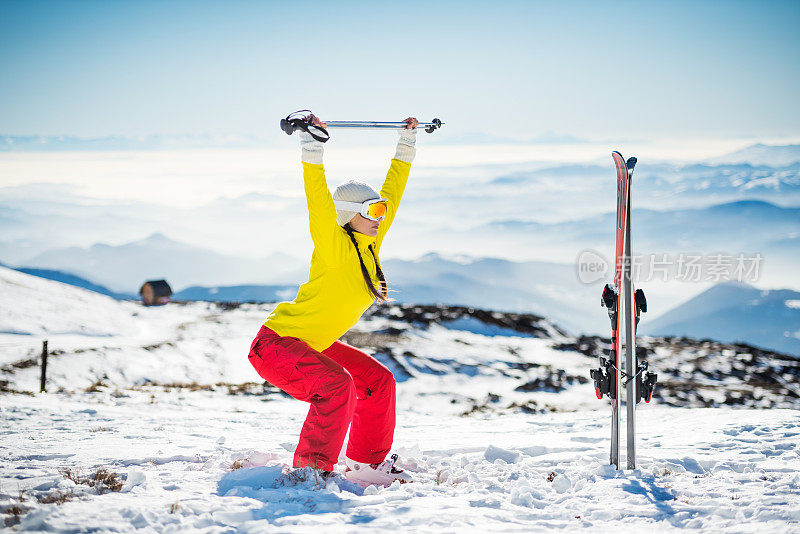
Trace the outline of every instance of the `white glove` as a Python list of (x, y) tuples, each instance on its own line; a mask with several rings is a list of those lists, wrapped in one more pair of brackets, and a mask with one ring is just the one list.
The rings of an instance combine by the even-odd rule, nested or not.
[(299, 134), (302, 151), (302, 161), (311, 164), (323, 164), (323, 152), (324, 150), (323, 143), (315, 139), (308, 133), (304, 131), (300, 131)]
[(398, 130), (399, 137), (395, 158), (405, 162), (412, 163), (415, 156), (416, 149), (415, 148), (417, 129), (408, 129), (404, 128)]

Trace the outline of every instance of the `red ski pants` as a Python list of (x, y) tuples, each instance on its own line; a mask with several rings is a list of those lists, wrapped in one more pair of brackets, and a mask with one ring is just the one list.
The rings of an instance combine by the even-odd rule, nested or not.
[(280, 336), (270, 329), (263, 326), (251, 345), (249, 360), (263, 379), (295, 398), (311, 404), (294, 456), (294, 467), (314, 466), (331, 472), (336, 464), (349, 426), (350, 434), (346, 455), (352, 460), (367, 463), (378, 463), (384, 460), (391, 448), (395, 424), (395, 381), (391, 372), (374, 358), (351, 346), (338, 341), (323, 351), (318, 352), (298, 338)]

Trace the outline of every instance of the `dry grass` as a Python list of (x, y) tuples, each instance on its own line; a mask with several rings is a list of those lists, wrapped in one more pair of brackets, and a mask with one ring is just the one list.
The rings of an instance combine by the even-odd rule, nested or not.
[(203, 391), (213, 392), (221, 390), (227, 390), (228, 395), (256, 395), (260, 396), (276, 392), (277, 389), (263, 382), (249, 382), (239, 383), (219, 382), (212, 384), (203, 384), (195, 382), (172, 382), (166, 383), (150, 381), (145, 383), (128, 388), (133, 391), (152, 391), (155, 389), (167, 392), (175, 390), (180, 391), (188, 391), (192, 392)]
[(109, 387), (102, 379), (97, 380), (84, 390), (87, 393), (95, 393), (102, 392), (104, 389)]
[(43, 504), (55, 504), (60, 505), (64, 503), (73, 500), (78, 496), (71, 490), (67, 491), (56, 491), (37, 497), (38, 501)]
[(26, 507), (21, 506), (16, 504), (5, 508), (2, 511), (3, 514), (6, 514), (10, 517), (6, 517), (3, 522), (5, 527), (10, 527), (16, 525), (20, 522), (20, 517), (30, 510)]
[(176, 503), (171, 504), (169, 511), (170, 514), (173, 514), (179, 511), (180, 510), (180, 506), (178, 501), (174, 502)]
[(277, 389), (263, 382), (248, 382), (236, 384), (220, 382), (216, 384), (216, 387), (226, 387), (229, 395), (263, 395), (276, 392)]
[(98, 469), (92, 476), (92, 480), (94, 483), (94, 487), (97, 488), (99, 493), (106, 489), (110, 491), (117, 492), (121, 490), (123, 486), (123, 482), (118, 477), (117, 473), (110, 472), (105, 469)]
[(547, 481), (549, 482), (553, 482), (553, 481), (558, 475), (554, 472), (550, 472), (547, 477)]
[(311, 469), (293, 469), (284, 474), (280, 478), (282, 485), (297, 485), (307, 481), (311, 478)]
[(229, 466), (228, 471), (234, 471), (240, 469), (244, 467), (245, 460), (239, 459), (237, 460), (236, 460)]
[(323, 488), (326, 486), (328, 478), (326, 477), (317, 469), (307, 467), (305, 468), (296, 468), (283, 473), (279, 479), (279, 485), (284, 486), (296, 486), (307, 482), (311, 482), (318, 488)]
[(117, 474), (101, 468), (89, 475), (83, 475), (68, 468), (60, 471), (64, 477), (72, 481), (77, 485), (84, 485), (95, 488), (99, 495), (108, 491), (117, 492), (121, 490), (124, 484)]

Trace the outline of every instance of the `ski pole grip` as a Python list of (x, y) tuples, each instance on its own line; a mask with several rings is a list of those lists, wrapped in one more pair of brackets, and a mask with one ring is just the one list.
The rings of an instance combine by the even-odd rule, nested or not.
[(323, 143), (327, 142), (330, 138), (330, 136), (325, 128), (316, 125), (312, 123), (313, 116), (310, 110), (301, 110), (290, 114), (280, 121), (280, 128), (288, 135), (292, 135), (296, 130), (301, 130), (307, 133), (316, 140)]
[(296, 129), (295, 125), (293, 125), (290, 121), (285, 118), (284, 118), (280, 120), (280, 128), (288, 135), (292, 135)]

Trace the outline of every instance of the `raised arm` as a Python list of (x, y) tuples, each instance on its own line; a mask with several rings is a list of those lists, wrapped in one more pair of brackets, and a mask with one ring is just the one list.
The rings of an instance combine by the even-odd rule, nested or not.
[(388, 173), (380, 192), (381, 197), (388, 199), (388, 206), (385, 218), (381, 223), (376, 238), (376, 245), (379, 249), (394, 219), (405, 189), (413, 160), (415, 156), (416, 127), (417, 121), (414, 117), (405, 120), (409, 123), (410, 128), (398, 130), (400, 137), (397, 144), (396, 153), (392, 160)]
[(300, 132), (304, 177), (304, 183), (309, 215), (310, 231), (315, 251), (324, 262), (331, 265), (336, 263), (337, 238), (338, 234), (337, 213), (332, 197), (328, 188), (322, 163), (323, 157), (323, 143), (316, 140), (309, 134), (305, 132)]

